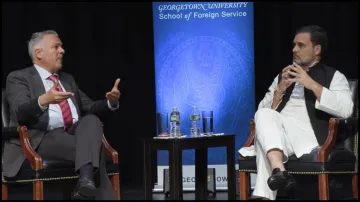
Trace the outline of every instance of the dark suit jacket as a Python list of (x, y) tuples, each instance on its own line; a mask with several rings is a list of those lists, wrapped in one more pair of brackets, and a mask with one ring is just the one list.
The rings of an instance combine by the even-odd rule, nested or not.
[[(38, 147), (46, 131), (49, 120), (49, 115), (48, 110), (44, 111), (41, 110), (38, 104), (38, 97), (46, 92), (43, 83), (39, 74), (34, 66), (24, 69), (11, 72), (8, 76), (6, 82), (6, 94), (10, 109), (10, 126), (24, 125), (28, 127), (29, 138), (31, 144), (34, 149)], [(79, 118), (87, 114), (93, 114), (100, 117), (111, 111), (107, 104), (107, 100), (93, 101), (79, 89), (73, 77), (65, 72), (58, 72), (59, 78), (66, 91), (75, 93), (71, 99), (77, 110)], [(18, 139), (14, 139), (5, 143), (3, 157), (3, 172), (4, 176), (11, 177), (15, 176), (18, 172), (25, 158)]]

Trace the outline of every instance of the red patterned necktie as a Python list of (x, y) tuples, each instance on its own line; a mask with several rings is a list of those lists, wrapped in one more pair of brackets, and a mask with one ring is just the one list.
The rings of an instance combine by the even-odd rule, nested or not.
[[(73, 123), (72, 116), (70, 108), (70, 106), (67, 100), (65, 100), (61, 102), (60, 101), (59, 105), (61, 109), (64, 122), (64, 130), (66, 131), (70, 128)], [(54, 83), (58, 80), (57, 75), (52, 75), (48, 77), (50, 78), (49, 79), (53, 81)], [(58, 91), (63, 92), (62, 87), (61, 89), (60, 83), (57, 88)]]

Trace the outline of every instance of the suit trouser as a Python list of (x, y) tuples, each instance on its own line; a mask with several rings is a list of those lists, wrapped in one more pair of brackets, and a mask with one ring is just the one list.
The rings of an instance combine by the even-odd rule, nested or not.
[(113, 188), (106, 171), (105, 163), (105, 159), (102, 142), (102, 122), (94, 115), (88, 115), (81, 118), (78, 122), (71, 126), (69, 130), (66, 132), (61, 128), (55, 129), (47, 132), (41, 142), (37, 150), (39, 155), (45, 158), (54, 157), (75, 162), (75, 171), (79, 174), (79, 169), (84, 165), (91, 163), (93, 166), (96, 173), (100, 179), (100, 183), (98, 189), (98, 191), (95, 196), (95, 200), (116, 200), (116, 197)]
[[(253, 195), (275, 200), (276, 198), (277, 191), (272, 191), (269, 187), (267, 183), (268, 178), (272, 175), (272, 169), (270, 163), (267, 157), (267, 154), (270, 149), (278, 148), (284, 153), (283, 162), (286, 163), (289, 157), (295, 153), (294, 148), (302, 148), (302, 151), (297, 151), (300, 156), (302, 152), (310, 153), (313, 148), (317, 146), (317, 142), (313, 134), (310, 134), (288, 119), (278, 112), (274, 110), (266, 108), (262, 108), (257, 111), (255, 115), (255, 124), (256, 128), (255, 139), (255, 146), (257, 169), (257, 176)], [(307, 145), (300, 145), (298, 138), (303, 138)]]

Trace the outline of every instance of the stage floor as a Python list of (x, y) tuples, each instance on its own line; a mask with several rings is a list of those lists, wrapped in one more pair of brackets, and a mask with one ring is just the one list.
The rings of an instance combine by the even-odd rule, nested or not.
[[(144, 194), (142, 186), (130, 186), (122, 185), (121, 190), (121, 200), (144, 200)], [(32, 190), (31, 186), (13, 187), (9, 187), (9, 191), (8, 200), (32, 200)], [(63, 200), (63, 196), (60, 190), (55, 187), (45, 186), (44, 195), (44, 200)], [(208, 200), (227, 200), (228, 196), (226, 191), (220, 191), (222, 192), (217, 192), (215, 196), (209, 193)], [(153, 200), (170, 200), (170, 197), (165, 197), (165, 193), (153, 193)], [(183, 200), (195, 200), (195, 192), (185, 192), (183, 196)]]
[[(121, 200), (144, 200), (144, 194), (142, 186), (136, 185), (122, 185), (120, 189), (121, 189)], [(8, 200), (32, 200), (32, 187), (30, 184), (27, 186), (15, 187), (9, 186), (9, 191)], [(63, 200), (63, 195), (59, 186), (55, 186), (51, 184), (44, 184), (44, 200)], [(209, 193), (208, 200), (228, 200), (227, 191), (218, 191), (215, 196)], [(153, 200), (170, 200), (170, 197), (165, 197), (165, 193), (158, 193), (153, 193)], [(195, 200), (195, 192), (185, 192), (183, 195), (183, 200)], [(278, 200), (288, 200), (287, 197), (279, 197)], [(341, 200), (352, 200), (347, 197), (341, 197)], [(317, 194), (310, 198), (317, 199)], [(237, 195), (236, 199), (239, 200), (239, 196)]]

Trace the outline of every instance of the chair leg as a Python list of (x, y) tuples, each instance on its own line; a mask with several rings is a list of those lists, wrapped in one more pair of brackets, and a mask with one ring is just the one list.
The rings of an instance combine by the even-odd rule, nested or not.
[(118, 200), (120, 200), (120, 178), (118, 173), (117, 175), (115, 175), (111, 176), (111, 182), (115, 193)]
[(77, 180), (70, 179), (72, 180), (62, 180), (61, 185), (60, 185), (62, 188), (63, 200), (70, 200), (71, 198), (71, 196), (73, 192), (76, 185)]
[(33, 184), (33, 199), (36, 200), (43, 200), (43, 181), (34, 181)]
[(353, 198), (355, 199), (358, 199), (358, 175), (357, 173), (353, 175), (352, 180)]
[(249, 173), (244, 172), (240, 172), (239, 170), (239, 190), (240, 200), (248, 200), (249, 181)]
[(8, 196), (8, 189), (6, 184), (2, 184), (2, 200), (7, 200)]
[(319, 194), (319, 200), (329, 200), (329, 187), (328, 178), (328, 174), (320, 174), (318, 177)]

